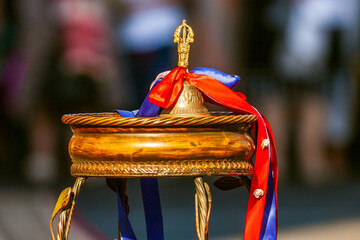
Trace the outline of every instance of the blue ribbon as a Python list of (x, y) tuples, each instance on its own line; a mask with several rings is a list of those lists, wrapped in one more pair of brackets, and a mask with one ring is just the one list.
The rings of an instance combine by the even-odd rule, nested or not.
[(120, 193), (120, 184), (118, 183), (118, 179), (116, 179), (116, 185), (118, 212), (118, 222), (120, 230), (121, 235), (123, 240), (136, 240), (136, 237), (132, 228), (125, 210), (121, 200)]
[(155, 178), (140, 178), (143, 202), (145, 214), (147, 234), (147, 240), (164, 240), (163, 222), (161, 209), (159, 189), (158, 186), (158, 180)]
[(271, 164), (270, 162), (269, 167), (269, 173), (267, 190), (265, 206), (264, 211), (262, 224), (260, 234), (260, 239), (272, 240), (276, 240), (277, 238), (276, 216), (276, 207), (275, 200), (274, 183), (272, 175)]
[(236, 75), (230, 75), (222, 72), (216, 69), (201, 67), (197, 67), (190, 71), (191, 72), (192, 72), (199, 75), (207, 75), (217, 80), (225, 85), (229, 88), (231, 89), (240, 81), (240, 77)]

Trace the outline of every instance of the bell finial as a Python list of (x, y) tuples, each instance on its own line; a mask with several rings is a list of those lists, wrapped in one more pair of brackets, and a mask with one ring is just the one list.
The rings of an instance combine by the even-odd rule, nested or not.
[(184, 67), (188, 67), (189, 62), (188, 58), (189, 60), (190, 43), (194, 42), (194, 34), (192, 28), (188, 25), (186, 24), (186, 20), (183, 20), (182, 24), (176, 28), (175, 32), (174, 33), (174, 42), (179, 44), (178, 45), (178, 66)]

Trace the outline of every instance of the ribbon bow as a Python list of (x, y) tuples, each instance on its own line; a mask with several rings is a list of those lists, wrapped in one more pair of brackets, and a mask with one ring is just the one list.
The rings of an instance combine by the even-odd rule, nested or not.
[[(215, 103), (220, 103), (216, 99), (212, 99), (211, 95), (212, 96), (216, 96), (215, 90), (219, 87), (222, 89), (228, 89), (224, 91), (230, 90), (233, 94), (234, 93), (244, 100), (245, 100), (245, 96), (243, 94), (234, 92), (229, 88), (214, 78), (208, 75), (202, 74), (197, 74), (193, 72), (187, 72), (187, 69), (184, 67), (178, 67), (174, 69), (163, 78), (160, 83), (155, 86), (151, 91), (149, 97), (150, 102), (159, 106), (163, 108), (169, 108), (173, 104), (174, 104), (177, 98), (180, 94), (185, 80), (190, 84), (194, 86), (204, 93), (209, 97), (208, 101)], [(218, 97), (220, 99), (223, 97), (221, 93), (227, 94), (224, 92), (219, 92)], [(192, 71), (199, 72), (204, 68), (197, 68)]]
[[(278, 173), (275, 144), (272, 131), (268, 122), (262, 114), (247, 102), (244, 95), (231, 89), (217, 79), (205, 74), (197, 74), (193, 72), (187, 72), (186, 67), (177, 67), (167, 75), (153, 88), (148, 96), (148, 101), (162, 108), (169, 108), (176, 100), (181, 92), (184, 81), (197, 88), (203, 93), (205, 101), (208, 101), (229, 109), (237, 114), (242, 114), (247, 113), (256, 115), (258, 124), (255, 163), (247, 211), (244, 240), (265, 239), (276, 239), (277, 235), (277, 185)], [(137, 115), (146, 115), (142, 114), (142, 106)]]

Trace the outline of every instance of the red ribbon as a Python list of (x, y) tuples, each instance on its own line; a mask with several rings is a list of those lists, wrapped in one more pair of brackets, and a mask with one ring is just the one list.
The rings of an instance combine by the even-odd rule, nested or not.
[[(191, 85), (199, 89), (204, 94), (212, 100), (238, 114), (249, 113), (257, 116), (258, 128), (255, 163), (250, 193), (246, 219), (244, 240), (250, 240), (259, 239), (261, 228), (265, 204), (269, 171), (269, 164), (271, 164), (274, 182), (275, 199), (277, 207), (277, 183), (278, 175), (275, 144), (272, 131), (270, 126), (266, 119), (255, 108), (245, 101), (245, 97), (243, 94), (233, 91), (229, 88), (217, 80), (207, 75), (200, 75), (193, 73), (188, 73), (186, 67), (177, 67), (162, 79), (151, 91), (149, 97), (150, 102), (164, 108), (168, 108), (175, 103), (181, 92), (184, 79)], [(257, 198), (252, 194), (256, 189), (260, 189), (264, 191), (264, 196)], [(270, 145), (262, 149), (261, 143), (265, 139), (270, 139)], [(271, 154), (269, 156), (269, 150)]]

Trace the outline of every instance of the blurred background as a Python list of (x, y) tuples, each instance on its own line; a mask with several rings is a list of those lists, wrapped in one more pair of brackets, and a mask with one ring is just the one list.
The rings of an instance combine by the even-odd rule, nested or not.
[[(360, 0), (273, 0), (269, 1), (251, 0), (196, 0), (192, 1), (160, 0), (0, 0), (0, 240), (27, 239), (51, 239), (48, 224), (58, 195), (62, 189), (73, 184), (69, 169), (71, 162), (66, 147), (71, 136), (70, 128), (61, 123), (61, 115), (68, 113), (112, 111), (116, 109), (136, 110), (143, 100), (150, 85), (158, 73), (176, 67), (177, 60), (176, 45), (172, 43), (174, 30), (185, 18), (195, 33), (195, 41), (190, 50), (190, 68), (197, 66), (212, 67), (227, 73), (240, 75), (242, 79), (236, 90), (247, 95), (248, 101), (267, 117), (273, 129), (278, 153), (279, 169), (279, 239), (360, 239), (360, 149), (359, 145), (360, 133)], [(69, 239), (113, 239), (117, 237), (116, 195), (106, 186), (104, 179), (88, 179), (79, 197)], [(166, 239), (196, 239), (193, 200), (194, 190), (192, 179), (160, 179)], [(214, 205), (210, 221), (210, 239), (241, 239), (244, 226), (248, 194), (245, 188), (222, 192), (213, 187)], [(129, 180), (130, 217), (139, 239), (145, 239), (146, 233), (138, 180)], [(217, 179), (208, 178), (209, 184)]]

